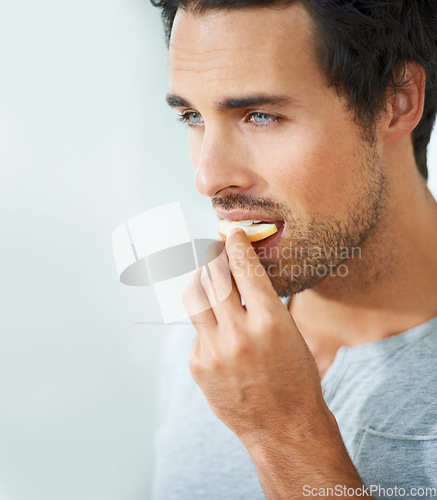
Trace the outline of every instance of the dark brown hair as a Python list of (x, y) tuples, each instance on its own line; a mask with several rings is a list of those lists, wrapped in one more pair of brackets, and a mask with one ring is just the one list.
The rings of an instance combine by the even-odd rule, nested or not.
[(434, 123), (437, 109), (437, 0), (165, 0), (157, 1), (151, 0), (152, 4), (161, 8), (167, 42), (169, 42), (175, 16), (178, 9), (191, 9), (199, 13), (210, 10), (236, 9), (249, 7), (280, 8), (299, 2), (307, 9), (318, 31), (316, 50), (329, 85), (334, 86), (339, 94), (347, 96), (350, 108), (354, 111), (357, 122), (361, 125), (367, 138), (371, 138), (376, 115), (383, 109), (388, 90), (395, 92), (407, 84), (404, 74), (405, 64), (411, 61), (419, 63), (426, 71), (426, 95), (423, 115), (412, 136), (417, 167), (424, 178), (428, 177), (426, 152)]

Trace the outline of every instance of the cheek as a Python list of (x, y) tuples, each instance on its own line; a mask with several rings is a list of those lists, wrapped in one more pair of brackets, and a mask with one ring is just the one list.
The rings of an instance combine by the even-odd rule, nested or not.
[(360, 175), (360, 166), (363, 160), (356, 152), (356, 143), (338, 133), (328, 132), (326, 127), (316, 128), (312, 127), (288, 135), (287, 139), (280, 140), (274, 148), (270, 147), (268, 155), (269, 161), (265, 175), (273, 195), (277, 199), (285, 202), (296, 216), (302, 219), (308, 219), (324, 217), (329, 215), (341, 217), (355, 198)]

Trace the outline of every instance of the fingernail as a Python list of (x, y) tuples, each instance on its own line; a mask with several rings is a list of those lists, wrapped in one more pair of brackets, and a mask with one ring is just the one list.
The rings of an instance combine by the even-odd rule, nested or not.
[(232, 228), (229, 232), (227, 236), (227, 238), (229, 238), (234, 234), (238, 232), (244, 232), (244, 230), (240, 228), (236, 227), (238, 228)]

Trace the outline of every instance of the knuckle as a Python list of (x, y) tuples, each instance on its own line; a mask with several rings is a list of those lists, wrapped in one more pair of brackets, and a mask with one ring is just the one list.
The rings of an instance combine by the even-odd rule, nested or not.
[(234, 315), (230, 315), (226, 318), (225, 319), (225, 323), (224, 327), (227, 333), (233, 338), (237, 337), (238, 333), (241, 329), (241, 325), (237, 319)]
[(235, 360), (240, 360), (244, 358), (248, 355), (249, 351), (249, 345), (248, 343), (245, 339), (241, 338), (237, 339), (239, 340), (234, 341), (230, 347), (230, 357)]
[(198, 377), (202, 372), (202, 367), (199, 356), (198, 355), (195, 351), (196, 350), (192, 349), (190, 354), (189, 361), (189, 369), (193, 377)]
[(258, 327), (262, 334), (267, 334), (275, 331), (278, 325), (278, 316), (272, 310), (268, 309), (263, 309), (258, 312), (257, 319)]
[(194, 360), (190, 359), (189, 366), (189, 370), (194, 380), (195, 379), (196, 380), (201, 375), (202, 371), (198, 362)]
[(204, 289), (208, 289), (210, 286), (210, 280), (207, 269), (205, 266), (201, 269), (200, 276), (200, 282), (201, 284)]
[(189, 368), (193, 378), (199, 379), (202, 377), (208, 376), (222, 371), (224, 367), (224, 361), (219, 352), (210, 346), (207, 350), (200, 349), (200, 342), (195, 339), (192, 346), (189, 357)]
[(215, 373), (222, 371), (223, 366), (223, 362), (217, 354), (212, 353), (209, 357), (208, 362), (208, 368), (210, 372)]

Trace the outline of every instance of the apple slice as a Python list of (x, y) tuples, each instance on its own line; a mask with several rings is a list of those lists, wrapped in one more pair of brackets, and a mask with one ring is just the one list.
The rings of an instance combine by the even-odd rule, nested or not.
[(258, 221), (234, 221), (220, 220), (218, 226), (218, 232), (221, 238), (225, 241), (230, 230), (237, 227), (243, 229), (247, 235), (249, 239), (249, 241), (254, 242), (262, 240), (276, 233), (278, 230), (275, 224), (265, 223), (258, 223)]

